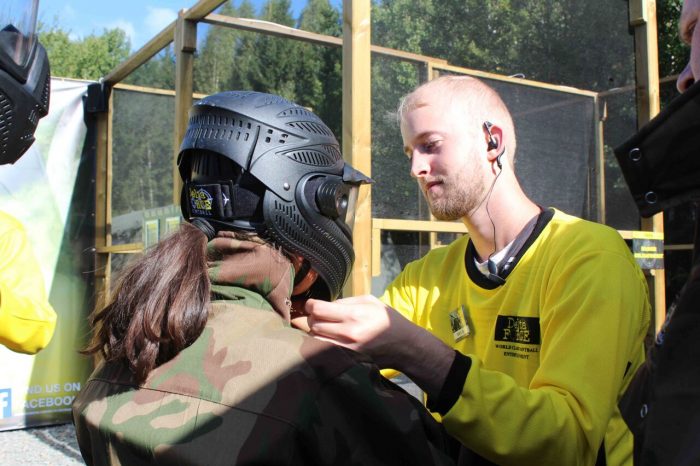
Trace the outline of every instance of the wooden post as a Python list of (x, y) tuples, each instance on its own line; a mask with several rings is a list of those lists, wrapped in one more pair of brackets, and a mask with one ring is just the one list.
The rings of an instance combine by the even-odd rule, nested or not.
[(595, 159), (596, 175), (595, 179), (597, 203), (596, 208), (596, 216), (598, 223), (606, 223), (606, 203), (605, 176), (604, 125), (607, 118), (607, 104), (605, 100), (600, 98), (600, 96), (596, 96), (594, 100), (595, 111), (594, 115), (595, 121), (594, 131), (595, 143)]
[[(370, 28), (370, 0), (343, 0), (343, 71), (342, 84), (343, 96), (342, 100), (343, 116), (343, 153), (346, 161), (366, 175), (371, 177), (371, 51)], [(352, 273), (344, 291), (344, 296), (351, 296), (371, 293), (371, 191), (369, 186), (363, 186), (360, 191), (357, 207), (353, 235), (353, 241), (356, 258)]]
[(104, 300), (110, 289), (111, 261), (111, 253), (100, 252), (101, 248), (111, 246), (111, 212), (112, 190), (112, 156), (113, 102), (112, 91), (108, 90), (106, 94), (107, 102), (107, 112), (96, 113), (97, 127), (95, 187), (96, 191), (95, 218), (95, 286), (96, 306), (100, 307), (105, 304)]
[[(636, 92), (637, 99), (638, 128), (644, 125), (660, 112), (657, 29), (656, 0), (629, 0), (629, 7), (630, 25), (634, 28), (635, 38), (636, 70), (636, 79), (637, 85)], [(666, 308), (665, 291), (665, 269), (651, 271), (650, 291), (652, 291), (655, 323), (657, 333), (665, 319)], [(664, 233), (663, 213), (659, 213), (650, 219), (642, 219), (642, 230)]]
[(188, 114), (193, 102), (193, 79), (194, 53), (196, 49), (196, 22), (185, 18), (185, 10), (181, 10), (175, 25), (174, 38), (176, 61), (175, 92), (176, 90), (173, 153), (173, 204), (179, 205), (182, 186), (177, 165), (177, 158), (180, 146), (187, 128)]

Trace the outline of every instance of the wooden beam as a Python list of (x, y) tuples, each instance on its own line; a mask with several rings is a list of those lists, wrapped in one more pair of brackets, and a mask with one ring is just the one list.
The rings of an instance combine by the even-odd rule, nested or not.
[(606, 220), (606, 204), (605, 175), (605, 157), (604, 128), (607, 117), (607, 104), (604, 99), (597, 97), (594, 100), (594, 139), (595, 161), (595, 185), (597, 201), (596, 209), (597, 219), (599, 223), (605, 224)]
[(404, 220), (396, 219), (374, 218), (372, 222), (373, 229), (386, 230), (424, 232), (449, 233), (454, 233), (467, 234), (466, 226), (460, 222), (456, 222), (417, 220)]
[(144, 249), (144, 245), (141, 241), (137, 243), (133, 243), (113, 245), (109, 246), (97, 247), (96, 249), (98, 253), (119, 253), (123, 254), (136, 253), (142, 253)]
[(187, 128), (188, 114), (193, 102), (194, 54), (196, 50), (196, 22), (185, 18), (186, 11), (182, 10), (176, 23), (175, 32), (176, 75), (175, 84), (176, 89), (175, 108), (175, 114), (172, 167), (173, 183), (173, 191), (172, 196), (173, 204), (179, 205), (182, 184), (177, 165), (177, 159), (180, 146)]
[[(629, 0), (630, 25), (634, 27), (635, 40), (637, 96), (637, 123), (640, 128), (650, 121), (660, 110), (660, 100), (658, 64), (656, 0)], [(652, 303), (654, 308), (655, 330), (659, 331), (665, 319), (666, 310), (665, 289), (665, 269), (651, 271), (650, 289), (653, 293)], [(663, 213), (659, 213), (650, 219), (642, 219), (642, 230), (664, 233)]]
[(372, 276), (381, 276), (381, 231), (385, 230), (418, 232), (427, 232), (431, 235), (430, 242), (431, 249), (437, 246), (437, 233), (450, 233), (463, 234), (467, 233), (466, 226), (460, 222), (448, 222), (433, 220), (429, 221), (413, 220), (387, 219), (385, 218), (372, 218), (372, 243), (371, 248), (372, 272)]
[[(654, 117), (660, 110), (658, 61), (658, 49), (656, 15), (656, 0), (630, 0), (630, 6), (631, 24), (634, 28), (635, 38), (638, 124), (641, 127)], [(637, 12), (641, 10), (646, 14), (633, 13), (633, 10)], [(641, 18), (647, 18), (642, 22)], [(637, 15), (632, 18), (632, 14)]]
[(148, 61), (161, 50), (167, 46), (173, 39), (173, 35), (175, 26), (175, 22), (173, 22), (165, 28), (138, 50), (121, 63), (106, 75), (103, 79), (104, 83), (108, 85), (112, 85), (117, 83), (129, 76), (134, 70)]
[[(206, 16), (202, 21), (209, 24), (284, 38), (288, 38), (319, 45), (334, 47), (343, 47), (343, 39), (338, 37), (310, 32), (266, 21), (246, 18), (236, 18), (212, 13)], [(446, 60), (433, 58), (431, 57), (374, 45), (370, 45), (370, 50), (375, 53), (393, 57), (407, 61), (421, 63), (432, 62), (447, 64)]]
[[(137, 68), (145, 63), (169, 44), (173, 41), (174, 32), (177, 20), (171, 23), (138, 50), (121, 63), (111, 71), (103, 78), (103, 82), (108, 85), (113, 85), (123, 80)], [(196, 21), (201, 19), (227, 0), (201, 0), (193, 6), (182, 13), (185, 19)]]
[(457, 66), (434, 63), (433, 69), (438, 70), (470, 75), (475, 77), (506, 82), (514, 84), (525, 85), (531, 87), (557, 91), (558, 92), (592, 97), (596, 97), (598, 93), (593, 91), (580, 89), (569, 86), (558, 85), (521, 78), (496, 74)]
[(228, 0), (201, 0), (191, 7), (185, 10), (183, 15), (185, 19), (194, 21), (198, 21), (202, 19), (209, 14), (214, 10), (227, 1)]
[(265, 35), (298, 40), (309, 43), (320, 45), (335, 47), (342, 47), (343, 43), (343, 39), (339, 37), (314, 33), (290, 27), (267, 21), (247, 18), (236, 18), (212, 13), (203, 18), (201, 22), (217, 26), (246, 31), (260, 33)]
[[(370, 13), (371, 9), (370, 0), (343, 0), (343, 45), (342, 54), (343, 74), (342, 78), (343, 138), (343, 153), (346, 161), (366, 175), (371, 177), (371, 88)], [(345, 296), (369, 294), (371, 290), (371, 223), (371, 187), (366, 185), (360, 189), (353, 232), (353, 241), (356, 259), (352, 272), (344, 291)]]
[[(144, 86), (140, 86), (121, 83), (113, 85), (113, 89), (135, 92), (158, 95), (175, 96), (176, 94), (175, 90), (163, 89), (156, 88)], [(193, 99), (200, 99), (206, 96), (208, 94), (198, 93), (193, 93)]]

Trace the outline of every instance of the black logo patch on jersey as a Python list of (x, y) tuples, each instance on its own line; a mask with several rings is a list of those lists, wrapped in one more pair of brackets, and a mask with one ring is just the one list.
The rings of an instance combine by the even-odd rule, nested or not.
[(499, 315), (496, 322), (494, 339), (497, 341), (536, 345), (540, 345), (540, 333), (539, 318), (535, 317), (507, 316), (501, 316)]

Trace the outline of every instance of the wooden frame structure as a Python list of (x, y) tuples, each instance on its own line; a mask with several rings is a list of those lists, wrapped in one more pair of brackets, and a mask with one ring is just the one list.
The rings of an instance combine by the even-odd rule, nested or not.
[[(173, 203), (179, 204), (180, 181), (176, 165), (177, 150), (186, 130), (187, 113), (193, 101), (193, 70), (198, 22), (333, 47), (343, 47), (343, 152), (348, 162), (365, 173), (371, 175), (371, 139), (370, 60), (372, 52), (422, 65), (430, 78), (440, 72), (455, 72), (490, 79), (513, 82), (522, 85), (593, 97), (595, 104), (594, 142), (596, 157), (598, 221), (605, 222), (604, 162), (603, 155), (603, 127), (606, 111), (599, 93), (478, 71), (449, 65), (445, 60), (372, 45), (370, 38), (370, 0), (343, 0), (343, 38), (326, 36), (259, 20), (226, 17), (212, 12), (227, 0), (199, 0), (194, 6), (179, 13), (178, 18), (106, 76), (102, 81), (108, 111), (98, 115), (96, 235), (96, 291), (109, 290), (111, 254), (142, 252), (143, 244), (112, 245), (111, 231), (112, 115), (113, 108), (112, 89), (146, 90), (138, 87), (120, 84), (129, 74), (171, 43), (175, 43), (175, 91), (156, 91), (175, 95), (175, 109), (173, 171)], [(383, 230), (394, 230), (430, 233), (430, 247), (437, 245), (437, 233), (467, 233), (462, 223), (371, 218), (371, 188), (363, 187), (359, 199), (353, 239), (356, 247), (356, 263), (344, 294), (351, 295), (371, 293), (371, 275), (380, 273), (380, 235)], [(655, 0), (630, 0), (630, 24), (635, 30), (637, 46), (637, 92), (639, 124), (646, 122), (659, 110), (659, 99), (656, 42)], [(665, 309), (663, 270), (654, 272), (652, 287), (658, 325)], [(663, 233), (663, 218), (657, 216), (645, 229)]]

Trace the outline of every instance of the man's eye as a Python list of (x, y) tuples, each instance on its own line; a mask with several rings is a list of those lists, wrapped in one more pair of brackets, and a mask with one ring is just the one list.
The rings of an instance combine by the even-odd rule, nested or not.
[(439, 141), (430, 141), (423, 144), (423, 149), (425, 153), (432, 153), (437, 149), (439, 145)]

